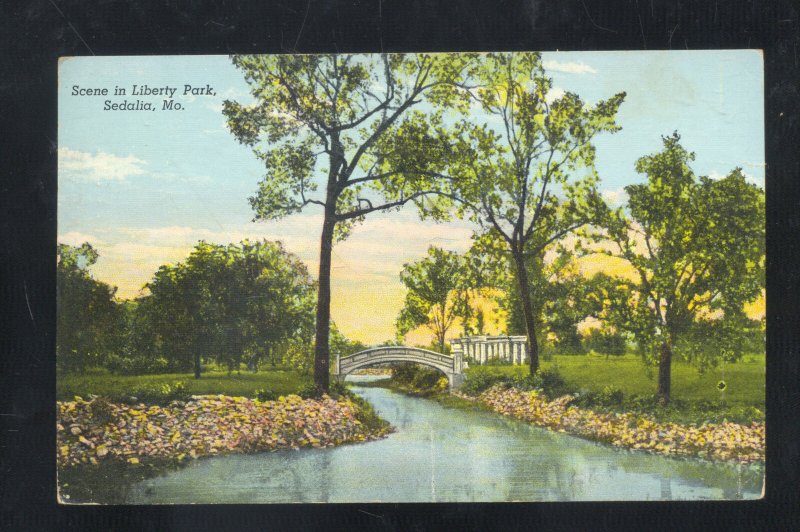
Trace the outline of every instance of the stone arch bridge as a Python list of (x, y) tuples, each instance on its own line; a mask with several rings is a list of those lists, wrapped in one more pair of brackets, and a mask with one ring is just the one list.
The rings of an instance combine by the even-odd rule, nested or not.
[(463, 383), (465, 367), (462, 352), (458, 352), (453, 355), (448, 355), (423, 349), (403, 346), (387, 346), (371, 348), (351, 355), (341, 357), (337, 355), (334, 374), (341, 383), (347, 375), (356, 370), (382, 363), (397, 362), (411, 362), (431, 367), (440, 371), (447, 377), (450, 389), (457, 388)]

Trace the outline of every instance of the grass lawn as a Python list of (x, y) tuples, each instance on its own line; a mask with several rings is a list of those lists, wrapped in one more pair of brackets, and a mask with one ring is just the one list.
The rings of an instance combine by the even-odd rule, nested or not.
[(260, 389), (269, 390), (277, 394), (284, 395), (297, 392), (311, 382), (311, 378), (289, 369), (265, 369), (256, 373), (246, 372), (229, 374), (225, 371), (209, 371), (196, 380), (192, 373), (123, 376), (99, 372), (90, 372), (86, 374), (59, 375), (57, 379), (57, 400), (70, 400), (76, 395), (86, 398), (90, 394), (106, 396), (113, 400), (126, 396), (146, 397), (161, 389), (165, 385), (173, 386), (178, 381), (183, 382), (187, 395), (221, 394), (233, 396), (253, 397), (254, 391)]
[[(765, 405), (765, 355), (745, 355), (740, 362), (725, 364), (725, 407), (721, 403), (721, 394), (717, 388), (717, 383), (722, 380), (721, 367), (709, 369), (702, 376), (695, 367), (675, 360), (672, 366), (672, 385), (671, 396), (676, 403), (685, 402), (688, 406), (707, 403), (706, 409), (718, 410), (723, 415), (737, 409), (755, 408), (763, 412)], [(635, 355), (607, 358), (600, 355), (555, 356), (549, 361), (542, 361), (542, 369), (555, 369), (562, 375), (570, 389), (579, 392), (600, 392), (607, 386), (620, 389), (627, 399), (634, 395), (642, 396), (655, 395), (657, 368), (653, 367), (649, 376), (641, 359)], [(482, 366), (482, 371), (511, 376), (525, 376), (528, 371), (527, 366)], [(476, 371), (474, 367), (466, 372)]]

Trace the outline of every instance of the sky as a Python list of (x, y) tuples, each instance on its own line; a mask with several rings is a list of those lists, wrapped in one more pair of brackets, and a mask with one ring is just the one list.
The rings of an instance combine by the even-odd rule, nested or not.
[[(96, 278), (118, 287), (118, 298), (135, 298), (160, 264), (183, 261), (199, 239), (220, 243), (259, 238), (283, 241), (287, 249), (301, 258), (316, 276), (322, 215), (317, 207), (277, 221), (254, 221), (249, 202), (265, 170), (248, 147), (238, 144), (227, 129), (221, 112), (223, 100), (251, 101), (246, 81), (227, 56), (134, 56), (62, 58), (59, 68), (59, 151), (58, 242), (76, 245), (88, 240), (101, 254), (91, 272)], [(619, 204), (624, 201), (623, 187), (643, 180), (634, 170), (635, 159), (661, 150), (661, 136), (679, 131), (683, 146), (697, 155), (692, 167), (696, 174), (720, 178), (739, 165), (752, 182), (764, 186), (763, 63), (760, 51), (600, 52), (556, 52), (543, 54), (544, 67), (553, 79), (554, 95), (570, 90), (591, 104), (625, 90), (627, 94), (616, 119), (622, 131), (596, 137), (597, 165), (601, 189), (609, 201)], [(398, 275), (404, 263), (422, 258), (430, 244), (461, 252), (468, 250), (472, 228), (464, 221), (441, 224), (420, 221), (411, 207), (397, 212), (372, 214), (347, 240), (334, 245), (332, 275), (332, 318), (346, 336), (372, 345), (394, 337), (394, 323), (405, 293)], [(164, 96), (132, 96), (132, 86), (175, 87), (174, 101), (182, 105), (182, 110), (160, 110)], [(104, 110), (105, 100), (153, 103), (155, 111)], [(196, 89), (211, 85), (214, 95), (183, 93), (187, 84)], [(84, 89), (107, 89), (108, 95), (85, 95)], [(126, 96), (114, 96), (115, 86), (128, 90)]]

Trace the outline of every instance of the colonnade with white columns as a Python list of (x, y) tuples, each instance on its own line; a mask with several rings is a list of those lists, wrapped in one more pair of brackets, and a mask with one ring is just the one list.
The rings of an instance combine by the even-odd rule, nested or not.
[(450, 341), (453, 353), (459, 352), (471, 362), (482, 365), (494, 359), (508, 361), (514, 364), (522, 364), (527, 361), (526, 336), (469, 336)]

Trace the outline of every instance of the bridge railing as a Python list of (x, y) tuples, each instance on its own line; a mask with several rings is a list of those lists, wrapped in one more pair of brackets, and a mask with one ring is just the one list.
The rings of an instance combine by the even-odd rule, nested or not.
[(460, 356), (448, 355), (418, 348), (411, 348), (402, 346), (373, 348), (343, 357), (337, 356), (336, 375), (346, 374), (355, 369), (362, 366), (365, 362), (376, 363), (398, 361), (405, 361), (416, 362), (431, 365), (449, 373), (461, 373), (464, 367)]

